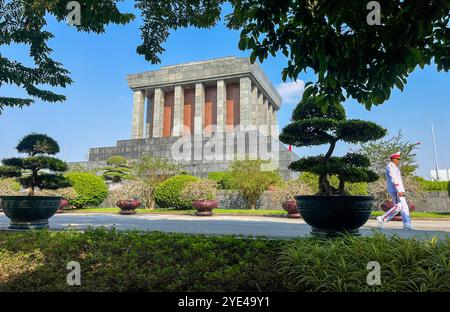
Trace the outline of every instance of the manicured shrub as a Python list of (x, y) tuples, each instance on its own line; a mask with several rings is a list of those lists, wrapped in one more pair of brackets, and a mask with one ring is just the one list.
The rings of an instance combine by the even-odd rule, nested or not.
[(78, 208), (82, 208), (88, 206), (99, 206), (103, 202), (106, 197), (108, 193), (108, 189), (102, 177), (97, 176), (91, 173), (83, 172), (71, 172), (66, 175), (75, 190), (78, 195), (76, 198), (70, 201), (70, 204)]
[(107, 166), (101, 169), (103, 173), (102, 174), (104, 179), (116, 183), (120, 182), (124, 180), (131, 179), (132, 177), (130, 173), (131, 169), (125, 157), (119, 156), (111, 156), (106, 160)]
[(450, 183), (447, 181), (432, 181), (426, 180), (420, 177), (415, 178), (419, 182), (423, 189), (423, 191), (430, 192), (443, 192), (448, 191), (450, 186), (449, 185)]
[(161, 208), (172, 208), (180, 210), (192, 209), (191, 201), (181, 198), (181, 192), (188, 182), (196, 181), (199, 179), (193, 176), (187, 175), (177, 175), (166, 180), (158, 185), (155, 190), (155, 196), (156, 204)]

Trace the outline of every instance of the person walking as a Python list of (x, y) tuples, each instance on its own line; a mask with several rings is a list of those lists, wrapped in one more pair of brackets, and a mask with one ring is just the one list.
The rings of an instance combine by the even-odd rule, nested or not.
[(386, 167), (386, 173), (387, 189), (392, 199), (394, 206), (383, 215), (376, 218), (378, 223), (379, 228), (384, 228), (385, 223), (389, 221), (399, 212), (401, 213), (403, 224), (403, 229), (408, 230), (412, 230), (411, 220), (408, 205), (405, 198), (405, 191), (400, 170), (398, 166), (401, 158), (401, 153), (399, 152), (391, 155), (390, 160)]

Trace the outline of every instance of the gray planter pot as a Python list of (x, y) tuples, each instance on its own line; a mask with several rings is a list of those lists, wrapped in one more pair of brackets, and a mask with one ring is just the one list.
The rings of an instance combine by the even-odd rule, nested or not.
[(0, 196), (0, 207), (8, 218), (11, 219), (9, 229), (35, 229), (48, 228), (49, 224), (48, 219), (54, 215), (60, 206), (62, 197), (56, 196)]

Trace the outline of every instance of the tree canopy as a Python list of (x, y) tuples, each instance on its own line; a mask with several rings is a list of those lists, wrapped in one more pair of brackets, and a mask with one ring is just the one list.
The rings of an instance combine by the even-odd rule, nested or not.
[[(252, 63), (258, 58), (261, 63), (270, 55), (274, 56), (281, 51), (287, 58), (287, 63), (282, 73), (282, 78), (296, 80), (301, 71), (312, 70), (317, 76), (317, 81), (308, 83), (303, 97), (313, 99), (317, 105), (324, 109), (333, 104), (339, 104), (347, 98), (353, 98), (369, 109), (388, 100), (394, 86), (402, 91), (409, 75), (419, 66), (435, 63), (438, 71), (450, 69), (450, 33), (449, 24), (450, 2), (446, 0), (423, 1), (419, 0), (379, 0), (381, 8), (381, 25), (368, 25), (366, 18), (369, 13), (366, 1), (354, 0), (343, 1), (307, 0), (176, 0), (169, 1), (151, 0), (135, 0), (135, 6), (140, 12), (143, 21), (140, 27), (142, 41), (135, 51), (153, 64), (161, 62), (159, 56), (164, 50), (163, 45), (172, 30), (185, 27), (211, 28), (221, 19), (222, 5), (226, 2), (231, 5), (232, 12), (225, 17), (226, 26), (231, 29), (241, 29), (241, 36), (237, 47), (243, 50), (249, 50)], [(54, 15), (59, 22), (67, 17), (67, 0), (0, 0), (0, 45), (25, 44), (30, 47), (30, 55), (37, 66), (28, 67), (19, 62), (11, 60), (0, 54), (0, 87), (4, 84), (13, 84), (25, 89), (30, 98), (16, 98), (0, 96), (0, 111), (6, 106), (21, 107), (32, 104), (35, 98), (51, 102), (64, 101), (65, 96), (40, 88), (44, 85), (64, 87), (71, 83), (68, 71), (50, 57), (51, 51), (46, 42), (54, 36), (45, 29), (47, 15)], [(95, 0), (79, 0), (82, 16), (81, 25), (75, 26), (79, 31), (103, 33), (107, 24), (126, 24), (134, 18), (133, 14), (120, 12), (117, 6), (122, 0), (99, 1)]]

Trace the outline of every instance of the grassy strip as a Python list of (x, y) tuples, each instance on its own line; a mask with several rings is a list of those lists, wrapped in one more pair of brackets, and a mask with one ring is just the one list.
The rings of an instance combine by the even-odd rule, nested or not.
[[(271, 215), (276, 216), (285, 215), (287, 211), (281, 210), (260, 210), (238, 209), (214, 209), (213, 212), (217, 215), (245, 215), (249, 216), (256, 215)], [(151, 209), (153, 210), (145, 209), (136, 209), (137, 213), (144, 214), (165, 214), (188, 215), (194, 215), (197, 210), (186, 210), (164, 209)], [(78, 213), (80, 212), (85, 213), (117, 213), (121, 210), (118, 208), (87, 208), (85, 209), (75, 209), (67, 210), (67, 212), (71, 212)]]
[[(214, 215), (221, 215), (264, 216), (282, 216), (286, 215), (286, 211), (282, 210), (260, 210), (238, 209), (214, 209)], [(187, 215), (194, 215), (196, 210), (185, 210), (163, 209), (155, 209), (151, 210), (147, 209), (136, 209), (137, 213), (142, 214), (164, 214)], [(84, 209), (77, 209), (67, 210), (67, 212), (74, 213), (117, 213), (121, 210), (118, 208), (88, 208)], [(411, 212), (411, 216), (414, 218), (450, 218), (450, 212)], [(379, 211), (373, 211), (371, 215), (374, 217), (382, 215), (385, 212)]]
[[(349, 237), (326, 241), (305, 238), (292, 240), (267, 240), (262, 238), (252, 239), (231, 236), (209, 237), (202, 235), (172, 234), (156, 232), (123, 232), (112, 230), (97, 229), (84, 232), (69, 231), (61, 232), (35, 231), (24, 233), (0, 232), (0, 291), (390, 291), (450, 291), (449, 265), (450, 261), (450, 238), (445, 241), (420, 241), (386, 237), (380, 233), (373, 237), (355, 238)], [(82, 273), (82, 285), (76, 287), (66, 285), (67, 267), (69, 261), (79, 261)], [(381, 266), (381, 285), (369, 286), (366, 281), (368, 272), (367, 265), (369, 261), (378, 261)]]
[[(450, 218), (450, 212), (411, 212), (410, 214), (412, 218), (421, 218), (425, 219), (429, 218), (433, 219), (434, 218)], [(374, 217), (383, 215), (385, 213), (381, 211), (373, 211), (371, 215)]]

